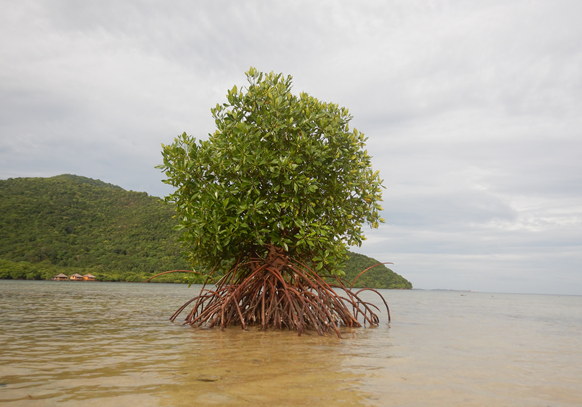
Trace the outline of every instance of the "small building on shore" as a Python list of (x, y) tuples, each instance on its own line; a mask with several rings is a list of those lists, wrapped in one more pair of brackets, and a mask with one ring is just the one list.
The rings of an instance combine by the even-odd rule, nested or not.
[(83, 281), (83, 276), (77, 273), (76, 273), (72, 275), (71, 275), (69, 279), (73, 281)]
[(68, 276), (62, 273), (60, 273), (51, 280), (60, 281), (66, 281), (68, 278)]
[(96, 280), (95, 276), (94, 276), (90, 274), (87, 274), (82, 277), (83, 281), (94, 281)]

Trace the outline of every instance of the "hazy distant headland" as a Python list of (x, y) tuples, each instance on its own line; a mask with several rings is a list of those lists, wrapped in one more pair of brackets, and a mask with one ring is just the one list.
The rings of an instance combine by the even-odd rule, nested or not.
[[(159, 198), (150, 196), (144, 192), (127, 191), (118, 186), (81, 176), (65, 174), (49, 178), (17, 178), (0, 181), (0, 279), (50, 279), (60, 273), (70, 275), (76, 273), (83, 275), (90, 273), (100, 281), (143, 281), (157, 273), (177, 269), (189, 269), (189, 265), (181, 254), (182, 250), (178, 241), (180, 233), (172, 229), (177, 222), (173, 219), (175, 213), (171, 206), (164, 204)], [(361, 276), (357, 282), (356, 287), (412, 289), (412, 283), (384, 266), (378, 266)], [(349, 281), (355, 278), (362, 270), (380, 262), (367, 256), (349, 252), (350, 257), (344, 270)], [(186, 282), (193, 275), (169, 274), (153, 281), (161, 282)]]

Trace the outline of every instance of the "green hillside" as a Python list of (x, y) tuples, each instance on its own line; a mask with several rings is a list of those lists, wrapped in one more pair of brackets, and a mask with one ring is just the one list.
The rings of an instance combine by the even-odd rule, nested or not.
[[(373, 268), (360, 276), (356, 282), (355, 287), (389, 288), (392, 289), (412, 289), (412, 284), (407, 280), (384, 265), (380, 265)], [(351, 283), (363, 270), (380, 262), (365, 255), (349, 252), (349, 259), (346, 264), (344, 271), (346, 274), (345, 279)]]
[(187, 263), (181, 258), (177, 238), (179, 233), (171, 230), (174, 224), (172, 208), (160, 202), (159, 198), (150, 196), (142, 192), (126, 191), (119, 187), (96, 180), (72, 175), (63, 175), (50, 178), (19, 178), (0, 181), (0, 259), (37, 263), (47, 260), (54, 265), (68, 267), (99, 267), (105, 271), (120, 270), (147, 272), (161, 271), (187, 267)]
[[(159, 198), (149, 196), (143, 192), (126, 191), (120, 187), (97, 180), (74, 175), (61, 175), (49, 178), (21, 178), (0, 180), (0, 278), (47, 279), (61, 272), (69, 275), (77, 272), (81, 274), (91, 273), (103, 281), (142, 281), (156, 273), (176, 269), (188, 269), (189, 265), (180, 253), (181, 249), (177, 240), (180, 234), (172, 229), (176, 223), (172, 207), (162, 203)], [(362, 276), (356, 285), (383, 288), (411, 288), (410, 282), (383, 266), (379, 266)], [(351, 281), (363, 269), (377, 263), (374, 259), (351, 252), (345, 271), (347, 279)], [(189, 275), (174, 274), (162, 277), (160, 281), (185, 282)]]

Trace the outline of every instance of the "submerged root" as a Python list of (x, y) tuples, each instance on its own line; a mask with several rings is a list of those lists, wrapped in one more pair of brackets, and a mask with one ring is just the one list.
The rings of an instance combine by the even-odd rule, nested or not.
[(370, 288), (364, 289), (354, 292), (351, 287), (336, 277), (337, 284), (329, 284), (320, 276), (304, 264), (292, 260), (275, 253), (267, 259), (252, 258), (246, 263), (238, 263), (228, 272), (210, 290), (205, 283), (199, 295), (188, 301), (171, 316), (170, 320), (174, 321), (185, 309), (193, 303), (193, 307), (187, 315), (183, 324), (188, 324), (194, 327), (218, 327), (225, 328), (230, 325), (241, 326), (243, 330), (250, 326), (259, 326), (264, 330), (271, 328), (296, 330), (300, 336), (308, 329), (316, 330), (320, 336), (333, 330), (340, 337), (339, 327), (360, 327), (364, 324), (376, 325), (380, 322), (376, 312), (380, 310), (373, 304), (362, 300), (359, 295), (364, 290), (372, 291), (379, 295), (384, 302), (390, 320), (389, 308), (381, 294)]

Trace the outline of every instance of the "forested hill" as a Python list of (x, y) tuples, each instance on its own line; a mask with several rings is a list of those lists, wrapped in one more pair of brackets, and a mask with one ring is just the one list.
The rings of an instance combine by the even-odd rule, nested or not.
[[(75, 175), (61, 175), (49, 178), (21, 178), (0, 180), (0, 272), (0, 278), (49, 278), (60, 271), (70, 275), (75, 272), (95, 274), (101, 280), (142, 281), (153, 273), (176, 269), (189, 269), (188, 263), (180, 256), (181, 249), (177, 240), (180, 233), (172, 229), (176, 223), (171, 206), (163, 204), (159, 198), (150, 196), (143, 192), (126, 191), (120, 187), (97, 180)], [(356, 286), (384, 288), (413, 288), (407, 280), (382, 265), (361, 276)], [(350, 253), (350, 259), (346, 265), (346, 278), (351, 281), (360, 271), (378, 262), (366, 256)], [(185, 275), (174, 275), (167, 276), (163, 281), (184, 281)]]
[[(412, 284), (406, 279), (393, 271), (384, 265), (378, 265), (360, 276), (356, 282), (355, 287), (389, 288), (394, 289), (412, 289)], [(346, 263), (344, 272), (346, 273), (345, 279), (351, 282), (364, 270), (379, 263), (380, 262), (365, 255), (349, 252), (349, 259)], [(387, 261), (382, 259), (382, 262)]]
[(72, 267), (98, 267), (104, 270), (120, 270), (150, 272), (184, 268), (188, 266), (179, 254), (178, 233), (172, 230), (174, 224), (172, 208), (162, 203), (159, 198), (150, 196), (146, 193), (129, 191), (101, 181), (73, 175), (61, 175), (50, 178), (19, 178), (0, 181), (0, 258), (16, 261), (40, 262), (47, 259), (53, 265)]

